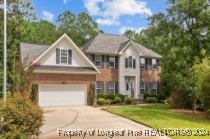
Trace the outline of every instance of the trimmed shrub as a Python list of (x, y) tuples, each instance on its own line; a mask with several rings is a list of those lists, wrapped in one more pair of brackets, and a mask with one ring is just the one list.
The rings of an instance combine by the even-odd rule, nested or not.
[(130, 97), (125, 97), (124, 100), (125, 104), (132, 104), (132, 98)]
[(106, 104), (106, 100), (103, 98), (98, 98), (97, 103), (97, 104), (102, 105)]
[(155, 97), (147, 97), (146, 100), (147, 103), (157, 103), (158, 99)]
[(122, 101), (124, 101), (125, 96), (121, 94), (115, 94), (115, 97), (117, 97), (121, 98)]
[(116, 104), (118, 104), (122, 102), (122, 99), (119, 97), (115, 97), (114, 102)]
[(102, 98), (106, 99), (106, 94), (100, 93), (98, 95), (97, 93), (97, 98)]
[(113, 100), (107, 99), (106, 101), (105, 99), (105, 104), (113, 104)]
[(115, 96), (115, 94), (107, 93), (106, 95), (106, 99), (114, 100)]
[(210, 109), (208, 109), (207, 112), (207, 116), (210, 120)]
[(167, 97), (163, 94), (162, 93), (158, 94), (154, 94), (148, 93), (150, 94), (146, 93), (148, 94), (144, 94), (144, 99), (145, 101), (147, 97), (153, 97), (157, 98), (158, 102), (163, 103), (165, 102), (166, 98)]
[(1, 107), (0, 110), (0, 117), (3, 117), (3, 121), (2, 121), (0, 126), (2, 127), (1, 136), (1, 138), (29, 138), (33, 135), (39, 135), (40, 133), (40, 129), (43, 124), (44, 117), (43, 116), (43, 112), (38, 105), (34, 104), (25, 93), (14, 93), (13, 97), (8, 97), (5, 107)]

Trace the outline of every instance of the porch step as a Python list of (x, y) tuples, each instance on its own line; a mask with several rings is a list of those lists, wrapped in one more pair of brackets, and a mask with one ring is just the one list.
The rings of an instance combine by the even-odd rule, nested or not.
[(145, 102), (143, 98), (138, 98), (140, 99), (133, 99), (133, 103), (136, 104), (144, 104)]

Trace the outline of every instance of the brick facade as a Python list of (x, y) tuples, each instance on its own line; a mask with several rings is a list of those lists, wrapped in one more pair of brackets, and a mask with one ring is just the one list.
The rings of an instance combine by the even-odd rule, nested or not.
[(140, 69), (140, 81), (145, 82), (158, 82), (160, 79), (160, 74), (161, 72), (160, 67), (158, 70), (144, 69)]
[(74, 85), (83, 84), (83, 85), (85, 84), (87, 88), (87, 105), (90, 105), (90, 92), (89, 88), (91, 83), (93, 83), (95, 84), (96, 79), (96, 75), (88, 74), (62, 74), (46, 73), (34, 73), (33, 76), (33, 84), (70, 84)]

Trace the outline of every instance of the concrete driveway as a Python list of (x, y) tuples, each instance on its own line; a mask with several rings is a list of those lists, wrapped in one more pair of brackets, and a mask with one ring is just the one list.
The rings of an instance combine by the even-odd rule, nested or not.
[(127, 139), (138, 139), (142, 138), (157, 139), (163, 139), (168, 137), (163, 136), (151, 131), (152, 130), (143, 125), (139, 124), (127, 119), (110, 113), (102, 110), (99, 108), (95, 108), (88, 106), (71, 106), (67, 107), (54, 107), (44, 108), (45, 114), (44, 113), (45, 119), (45, 123), (41, 129), (42, 133), (38, 138), (49, 139), (61, 139), (66, 138), (83, 139), (81, 138), (88, 139), (96, 139), (100, 138), (105, 139), (122, 139), (120, 138)]

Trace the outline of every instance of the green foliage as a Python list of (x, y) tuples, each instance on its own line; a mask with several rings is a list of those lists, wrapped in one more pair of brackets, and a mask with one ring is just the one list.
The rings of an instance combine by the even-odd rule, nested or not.
[(10, 139), (19, 138), (29, 138), (33, 135), (39, 135), (40, 133), (40, 128), (43, 124), (43, 112), (39, 107), (39, 106), (33, 103), (26, 94), (27, 93), (20, 93), (16, 92), (13, 96), (8, 98), (5, 106), (4, 108), (1, 104), (0, 111), (0, 116), (4, 119), (0, 126), (1, 127), (3, 127), (1, 132), (2, 138), (12, 138)]
[(201, 51), (201, 56), (204, 57), (200, 59), (197, 57), (196, 59), (193, 67), (194, 75), (196, 80), (195, 81), (196, 86), (195, 87), (195, 92), (199, 99), (206, 109), (209, 109), (210, 107), (210, 75), (210, 57), (206, 55), (206, 51), (204, 50)]
[(99, 93), (98, 95), (97, 93), (97, 98), (102, 98), (106, 99), (106, 97), (107, 95), (103, 93)]
[(105, 102), (105, 104), (109, 104), (107, 105), (113, 104), (113, 100), (109, 99), (106, 99)]
[(207, 110), (207, 115), (210, 120), (210, 109)]
[(58, 27), (58, 32), (59, 30), (60, 34), (67, 33), (77, 45), (77, 46), (81, 47), (82, 46), (89, 40), (95, 36), (99, 31), (97, 23), (93, 20), (91, 16), (84, 12), (80, 13), (77, 15), (76, 15), (69, 11), (65, 11), (65, 12), (59, 15), (57, 19)]
[(146, 102), (149, 103), (157, 103), (158, 101), (159, 100), (155, 97), (146, 97)]
[(113, 102), (116, 104), (118, 104), (122, 102), (122, 99), (121, 98), (116, 96), (117, 97), (115, 97)]
[(165, 99), (166, 101), (167, 96), (166, 98), (165, 94), (162, 93), (158, 94), (145, 93), (144, 95), (144, 99), (146, 102), (146, 98), (149, 97), (153, 97), (157, 98), (157, 99), (159, 103), (163, 103), (164, 101)]
[(114, 100), (114, 99), (116, 95), (111, 93), (106, 93), (105, 98), (106, 99)]
[(122, 101), (124, 101), (125, 96), (121, 94), (116, 94), (114, 95), (120, 98), (121, 98)]
[(97, 104), (102, 105), (106, 104), (106, 100), (103, 98), (98, 98), (97, 103)]
[[(134, 39), (137, 42), (157, 52), (163, 56), (161, 60), (161, 90), (167, 97), (172, 95), (171, 99), (175, 99), (172, 101), (176, 104), (175, 100), (181, 101), (175, 98), (178, 98), (184, 96), (185, 100), (181, 98), (182, 103), (187, 103), (179, 106), (183, 107), (191, 105), (190, 107), (194, 106), (198, 98), (196, 89), (196, 79), (193, 73), (192, 69), (194, 62), (195, 57), (202, 58), (200, 52), (204, 49), (208, 52), (210, 52), (210, 35), (209, 30), (210, 14), (209, 10), (210, 8), (207, 4), (206, 0), (194, 0), (190, 1), (172, 0), (168, 0), (168, 8), (166, 9), (166, 13), (160, 13), (156, 14), (149, 18), (150, 26), (146, 29), (139, 33), (135, 32), (127, 31), (124, 35)], [(178, 95), (177, 97), (174, 95)]]
[(95, 86), (92, 82), (90, 85), (90, 104), (93, 105), (94, 104), (95, 96)]
[(157, 98), (155, 97), (146, 97), (145, 101), (148, 103), (157, 103)]
[(124, 100), (125, 104), (132, 104), (132, 98), (130, 97), (125, 97)]

